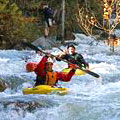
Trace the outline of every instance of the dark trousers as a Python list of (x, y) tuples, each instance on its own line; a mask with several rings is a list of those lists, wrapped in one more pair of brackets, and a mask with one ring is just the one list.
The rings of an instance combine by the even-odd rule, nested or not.
[(34, 86), (43, 85), (45, 84), (45, 78), (39, 77), (37, 76), (35, 81), (36, 81)]

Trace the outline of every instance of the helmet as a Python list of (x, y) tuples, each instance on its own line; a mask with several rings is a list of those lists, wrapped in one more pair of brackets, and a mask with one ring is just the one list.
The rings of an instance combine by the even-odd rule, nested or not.
[(54, 62), (52, 58), (50, 57), (49, 57), (46, 62), (46, 65), (48, 63), (52, 63), (53, 65)]

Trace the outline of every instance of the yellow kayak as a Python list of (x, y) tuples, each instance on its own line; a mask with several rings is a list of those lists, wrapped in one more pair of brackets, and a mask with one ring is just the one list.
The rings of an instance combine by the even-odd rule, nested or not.
[(64, 95), (68, 93), (69, 89), (70, 88), (59, 88), (55, 87), (55, 88), (48, 85), (39, 85), (33, 88), (26, 88), (22, 90), (23, 94), (50, 94), (55, 93), (60, 95)]
[[(80, 76), (81, 75), (85, 75), (85, 72), (79, 69), (77, 69), (75, 73), (75, 75)], [(63, 73), (67, 73), (72, 69), (70, 68), (66, 68), (62, 70)]]

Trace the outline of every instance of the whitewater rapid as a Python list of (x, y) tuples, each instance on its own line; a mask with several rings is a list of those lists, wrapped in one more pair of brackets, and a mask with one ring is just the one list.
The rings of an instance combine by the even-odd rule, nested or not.
[[(36, 76), (34, 72), (28, 73), (25, 68), (27, 61), (38, 62), (41, 60), (42, 56), (37, 55), (34, 50), (24, 50), (20, 51), (14, 50), (0, 50), (0, 79), (4, 80), (9, 83), (10, 87), (3, 92), (0, 93), (0, 116), (1, 120), (60, 120), (68, 120), (66, 119), (73, 120), (119, 120), (120, 116), (120, 58), (119, 47), (115, 49), (115, 53), (111, 52), (109, 47), (104, 42), (100, 41), (99, 42), (95, 41), (90, 37), (88, 37), (82, 34), (76, 34), (75, 44), (77, 51), (83, 55), (85, 59), (90, 65), (90, 69), (94, 72), (98, 73), (102, 77), (99, 79), (95, 78), (87, 74), (83, 76), (74, 76), (69, 83), (59, 82), (59, 85), (65, 87), (70, 88), (70, 94), (64, 96), (54, 95), (56, 94), (48, 95), (22, 95), (22, 89), (27, 87), (31, 87), (34, 85), (34, 81)], [(67, 66), (67, 63), (55, 61), (54, 70), (60, 71)], [(56, 55), (61, 51), (57, 48), (52, 48), (54, 49), (47, 51)], [(61, 49), (65, 49), (65, 47), (61, 45)]]

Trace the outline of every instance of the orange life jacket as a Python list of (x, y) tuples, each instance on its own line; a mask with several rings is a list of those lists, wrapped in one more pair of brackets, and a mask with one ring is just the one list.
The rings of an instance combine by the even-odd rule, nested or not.
[(57, 81), (57, 72), (47, 72), (46, 76), (45, 85), (55, 86), (55, 85)]

